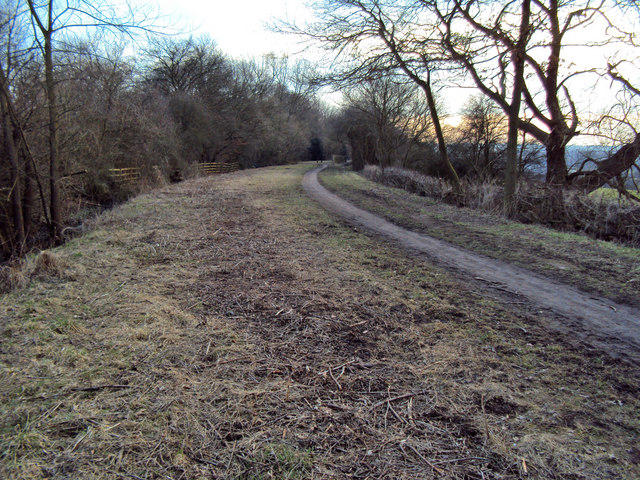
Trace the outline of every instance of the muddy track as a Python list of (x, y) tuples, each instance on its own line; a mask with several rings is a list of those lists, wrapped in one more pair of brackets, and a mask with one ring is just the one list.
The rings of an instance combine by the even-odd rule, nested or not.
[(624, 358), (640, 365), (640, 311), (629, 306), (617, 304), (609, 300), (586, 293), (577, 289), (504, 262), (479, 255), (440, 240), (402, 228), (355, 206), (324, 188), (318, 181), (317, 175), (326, 165), (309, 171), (303, 178), (303, 187), (307, 194), (328, 210), (343, 217), (351, 224), (357, 225), (400, 244), (405, 247), (425, 254), (435, 262), (497, 290), (509, 292), (525, 299), (538, 310), (548, 310), (551, 315), (544, 315), (548, 327), (605, 351), (614, 358)]

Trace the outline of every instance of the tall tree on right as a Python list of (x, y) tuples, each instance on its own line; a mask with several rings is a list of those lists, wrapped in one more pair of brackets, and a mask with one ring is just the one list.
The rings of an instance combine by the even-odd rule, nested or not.
[[(595, 190), (634, 166), (640, 153), (640, 138), (637, 134), (627, 137), (627, 142), (606, 159), (587, 162), (577, 171), (570, 172), (567, 164), (566, 147), (576, 137), (584, 133), (579, 129), (595, 125), (582, 100), (589, 93), (584, 84), (595, 84), (607, 75), (615, 80), (615, 69), (604, 72), (598, 61), (606, 63), (606, 54), (622, 48), (632, 49), (634, 36), (631, 25), (626, 32), (621, 23), (619, 4), (605, 0), (565, 2), (558, 0), (526, 0), (510, 3), (486, 2), (482, 0), (421, 0), (422, 4), (437, 15), (442, 25), (443, 44), (453, 60), (463, 67), (478, 89), (497, 104), (519, 129), (539, 141), (546, 149), (546, 183), (556, 189), (573, 186), (588, 192)], [(578, 57), (588, 46), (592, 57), (585, 60)], [(633, 129), (633, 119), (628, 116), (620, 121)], [(518, 114), (519, 91), (521, 91), (524, 110)], [(620, 89), (610, 88), (607, 93), (613, 100)], [(508, 95), (508, 84), (513, 85), (513, 95)], [(619, 82), (630, 92), (629, 85)], [(508, 67), (514, 65), (513, 73)]]

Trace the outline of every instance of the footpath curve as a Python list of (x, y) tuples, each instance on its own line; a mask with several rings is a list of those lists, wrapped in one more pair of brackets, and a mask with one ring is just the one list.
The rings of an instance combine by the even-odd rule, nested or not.
[(504, 262), (473, 253), (438, 239), (402, 228), (378, 216), (357, 207), (327, 190), (318, 182), (318, 173), (328, 165), (324, 165), (305, 173), (302, 184), (307, 194), (326, 209), (344, 218), (348, 223), (362, 227), (408, 248), (425, 254), (436, 262), (474, 279), (479, 279), (524, 297), (537, 309), (548, 309), (554, 314), (548, 317), (547, 326), (605, 351), (614, 358), (624, 358), (640, 365), (640, 311), (630, 306), (618, 304), (603, 298), (599, 298), (567, 285)]

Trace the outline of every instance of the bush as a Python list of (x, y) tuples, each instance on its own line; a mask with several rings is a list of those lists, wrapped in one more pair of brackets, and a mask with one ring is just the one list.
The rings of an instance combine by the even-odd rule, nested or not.
[(9, 293), (15, 290), (22, 288), (26, 285), (26, 278), (22, 271), (22, 265), (19, 263), (11, 263), (13, 264), (0, 265), (0, 294)]
[[(581, 231), (595, 238), (617, 241), (640, 247), (640, 206), (608, 200), (603, 196), (593, 199), (581, 192), (565, 191), (561, 193), (561, 199), (557, 198), (557, 191), (552, 191), (543, 184), (521, 181), (516, 191), (514, 219), (523, 223), (533, 223), (546, 225), (560, 230)], [(375, 166), (367, 166), (362, 173), (366, 178), (391, 187), (400, 188), (412, 193), (449, 203), (454, 203), (453, 189), (445, 180), (394, 167), (390, 167), (383, 170)], [(495, 182), (475, 182), (463, 179), (461, 204), (466, 207), (496, 213), (503, 212), (503, 187)]]

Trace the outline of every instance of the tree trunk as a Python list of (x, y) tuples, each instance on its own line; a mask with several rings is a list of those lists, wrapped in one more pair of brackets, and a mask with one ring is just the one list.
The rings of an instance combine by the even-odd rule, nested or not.
[(603, 186), (608, 182), (632, 167), (640, 156), (640, 134), (636, 134), (635, 139), (631, 142), (624, 145), (608, 158), (597, 163), (597, 167), (595, 170), (584, 172), (579, 171), (569, 175), (569, 179), (570, 185), (578, 188), (588, 193), (593, 191)]
[(2, 95), (0, 99), (0, 109), (2, 116), (3, 134), (6, 157), (8, 161), (10, 169), (10, 191), (9, 196), (11, 204), (11, 216), (13, 239), (13, 245), (12, 249), (14, 254), (21, 255), (23, 252), (25, 244), (25, 235), (22, 210), (21, 179), (17, 151), (15, 146), (11, 121), (8, 111), (8, 106), (6, 98)]
[(45, 43), (44, 47), (45, 53), (45, 82), (48, 105), (49, 127), (49, 172), (50, 200), (51, 238), (55, 243), (60, 240), (62, 229), (61, 209), (58, 179), (59, 174), (58, 143), (56, 94), (53, 73), (52, 33), (50, 30), (44, 33)]
[(507, 217), (513, 216), (515, 212), (514, 200), (517, 181), (518, 161), (518, 127), (522, 95), (524, 84), (524, 52), (528, 38), (530, 25), (530, 0), (522, 0), (522, 11), (518, 42), (517, 43), (516, 50), (512, 55), (512, 60), (514, 64), (514, 76), (512, 98), (509, 106), (508, 119), (508, 136), (507, 141), (504, 198), (504, 212)]
[(564, 197), (563, 193), (568, 181), (568, 174), (565, 157), (565, 148), (563, 136), (554, 129), (549, 136), (546, 147), (546, 157), (547, 171), (546, 175), (547, 193), (544, 209), (548, 212), (551, 218), (560, 220), (564, 214)]
[(547, 164), (546, 183), (552, 187), (565, 187), (568, 183), (568, 171), (566, 166), (564, 136), (555, 129), (549, 135), (546, 146), (546, 156)]
[(431, 117), (436, 135), (440, 157), (446, 168), (453, 183), (455, 195), (459, 196), (461, 192), (461, 186), (459, 177), (449, 158), (446, 144), (441, 126), (431, 85), (431, 67), (425, 62), (426, 80), (420, 77), (408, 66), (406, 61), (402, 57), (393, 37), (391, 33), (389, 39), (386, 35), (387, 31), (382, 19), (377, 19), (380, 27), (379, 36), (387, 46), (397, 62), (399, 66), (406, 75), (422, 89), (426, 96)]
[(29, 239), (31, 233), (33, 221), (33, 214), (35, 211), (35, 187), (38, 187), (40, 199), (42, 203), (42, 212), (47, 223), (50, 224), (46, 202), (40, 178), (36, 169), (35, 162), (27, 141), (25, 134), (11, 102), (11, 97), (7, 85), (7, 80), (1, 65), (0, 66), (0, 96), (4, 97), (6, 104), (8, 117), (7, 121), (10, 121), (13, 128), (15, 128), (14, 135), (14, 144), (16, 148), (18, 158), (20, 158), (20, 149), (24, 154), (24, 196), (22, 206), (25, 241)]
[(35, 209), (35, 187), (34, 182), (35, 174), (32, 163), (27, 159), (24, 164), (24, 183), (23, 206), (23, 221), (25, 233), (25, 237), (29, 238), (32, 230), (33, 216)]
[(365, 145), (366, 139), (364, 136), (354, 133), (350, 133), (348, 136), (349, 142), (351, 146), (352, 152), (352, 170), (356, 171), (360, 171), (364, 169), (366, 161), (365, 159), (366, 155), (366, 149)]
[(441, 160), (446, 167), (453, 184), (455, 193), (460, 195), (461, 189), (460, 180), (458, 175), (449, 158), (446, 143), (440, 122), (431, 86), (430, 75), (430, 71), (427, 75), (427, 81), (420, 84), (427, 97), (427, 102), (430, 112), (438, 144), (438, 147)]
[(515, 194), (517, 182), (517, 173), (518, 153), (517, 149), (518, 135), (518, 119), (511, 116), (517, 107), (519, 112), (520, 105), (518, 101), (516, 106), (512, 101), (513, 110), (509, 117), (508, 124), (506, 155), (505, 181), (504, 186), (503, 209), (505, 216), (512, 217), (515, 212)]
[(54, 243), (60, 240), (62, 229), (61, 209), (58, 179), (59, 160), (58, 158), (56, 90), (55, 89), (53, 57), (53, 35), (55, 31), (54, 24), (56, 20), (54, 13), (54, 0), (46, 1), (47, 13), (46, 25), (38, 13), (33, 0), (27, 0), (32, 19), (43, 36), (42, 46), (45, 66), (45, 91), (48, 104), (49, 128), (49, 154), (50, 216), (50, 237)]

